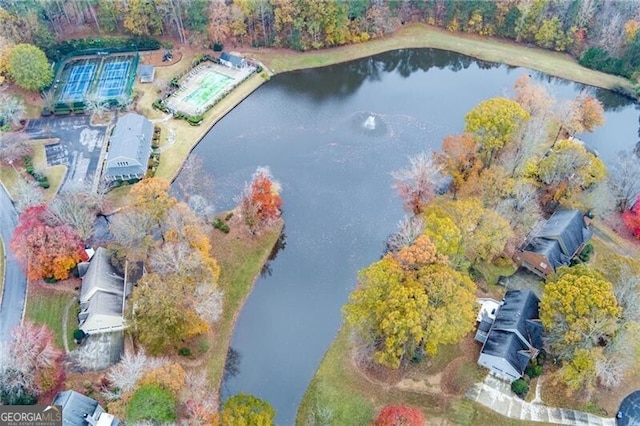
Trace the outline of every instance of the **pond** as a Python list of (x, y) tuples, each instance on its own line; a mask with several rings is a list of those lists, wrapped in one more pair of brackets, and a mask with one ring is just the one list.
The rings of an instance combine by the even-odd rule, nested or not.
[(384, 242), (405, 214), (392, 187), (391, 172), (405, 166), (408, 155), (439, 149), (443, 136), (463, 131), (465, 114), (479, 102), (492, 97), (511, 95), (513, 82), (525, 72), (546, 83), (556, 98), (570, 98), (582, 90), (592, 91), (605, 103), (607, 124), (592, 134), (582, 136), (610, 163), (619, 149), (632, 149), (638, 138), (638, 113), (635, 105), (617, 95), (542, 75), (533, 71), (482, 62), (450, 52), (424, 49), (395, 51), (339, 65), (275, 76), (214, 126), (195, 150), (214, 177), (218, 211), (234, 207), (234, 199), (258, 166), (269, 166), (283, 188), (286, 245), (256, 284), (238, 320), (231, 347), (239, 353), (238, 374), (226, 380), (221, 391), (224, 398), (242, 391), (269, 401), (278, 411), (277, 424), (292, 425), (300, 400), (324, 354), (341, 324), (341, 308), (356, 283), (357, 271), (380, 258)]

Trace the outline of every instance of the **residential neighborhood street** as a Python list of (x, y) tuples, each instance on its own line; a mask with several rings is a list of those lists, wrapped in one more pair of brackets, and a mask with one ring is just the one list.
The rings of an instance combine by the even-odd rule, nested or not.
[(15, 227), (17, 223), (17, 213), (3, 185), (0, 185), (0, 230), (5, 246), (6, 263), (2, 301), (0, 308), (0, 343), (9, 340), (11, 334), (11, 330), (21, 322), (22, 315), (26, 297), (27, 281), (21, 267), (9, 248), (10, 241)]

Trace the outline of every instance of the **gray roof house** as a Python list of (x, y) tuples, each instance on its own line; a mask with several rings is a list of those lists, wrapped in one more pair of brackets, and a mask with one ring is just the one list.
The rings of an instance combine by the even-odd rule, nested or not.
[(106, 426), (119, 426), (119, 421), (113, 415), (106, 413), (96, 400), (72, 390), (59, 392), (53, 400), (52, 405), (57, 405), (62, 406), (62, 426), (83, 426), (87, 425)]
[(239, 69), (245, 68), (247, 65), (247, 61), (243, 58), (239, 56), (231, 54), (227, 52), (221, 52), (219, 59), (222, 64), (229, 67)]
[[(542, 347), (542, 327), (539, 317), (538, 305), (540, 300), (532, 291), (524, 290), (511, 290), (506, 293), (504, 299), (486, 333), (478, 333), (475, 339), (483, 343), (478, 364), (489, 369), (492, 373), (504, 379), (512, 381), (522, 377), (529, 362), (536, 357)], [(479, 327), (484, 325), (484, 318)]]
[[(81, 330), (90, 335), (123, 330), (125, 327), (123, 315), (126, 294), (125, 279), (116, 273), (110, 262), (110, 256), (105, 248), (99, 247), (96, 251), (86, 271), (82, 277), (82, 285), (80, 295), (80, 306), (81, 310), (78, 316)], [(79, 270), (85, 269), (86, 265), (80, 265)]]
[(583, 215), (579, 210), (558, 210), (545, 222), (533, 230), (515, 254), (514, 259), (517, 264), (544, 278), (549, 274), (554, 272), (558, 267), (569, 264), (572, 259), (580, 253), (593, 234), (588, 227)]
[(154, 128), (152, 123), (142, 115), (132, 113), (128, 113), (119, 118), (111, 136), (103, 176), (105, 180), (109, 181), (135, 179), (144, 177), (146, 173), (150, 154), (151, 154), (151, 144)]

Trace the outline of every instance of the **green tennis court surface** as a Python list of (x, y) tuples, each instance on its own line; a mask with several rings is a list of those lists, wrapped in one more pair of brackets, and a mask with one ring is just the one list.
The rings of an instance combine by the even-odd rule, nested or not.
[(234, 79), (210, 69), (201, 77), (198, 88), (183, 99), (183, 102), (193, 106), (196, 109), (202, 108), (213, 99), (215, 99)]

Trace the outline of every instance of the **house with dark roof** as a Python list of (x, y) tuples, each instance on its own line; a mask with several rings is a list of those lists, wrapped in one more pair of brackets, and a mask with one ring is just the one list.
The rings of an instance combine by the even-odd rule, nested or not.
[(227, 52), (221, 52), (219, 59), (222, 64), (229, 67), (238, 69), (242, 69), (246, 67), (247, 63), (246, 59), (236, 55), (231, 54)]
[(568, 265), (582, 250), (590, 239), (592, 234), (581, 212), (577, 210), (558, 210), (545, 222), (533, 230), (515, 254), (514, 259), (517, 264), (544, 278), (561, 266)]
[(110, 139), (103, 176), (105, 180), (110, 181), (120, 180), (139, 179), (145, 176), (151, 151), (151, 144), (154, 128), (152, 123), (142, 115), (132, 113), (128, 113), (119, 118)]
[(105, 248), (99, 247), (96, 251), (89, 264), (80, 264), (79, 269), (82, 279), (80, 298), (79, 328), (88, 335), (124, 330), (125, 326), (123, 315), (126, 295), (125, 279), (117, 274), (110, 262), (110, 256)]
[(495, 318), (485, 333), (478, 333), (475, 338), (483, 344), (479, 358), (478, 364), (489, 369), (492, 373), (504, 379), (512, 381), (522, 377), (529, 362), (537, 356), (542, 346), (542, 325), (539, 319), (538, 298), (532, 291), (524, 290), (510, 290), (506, 294), (496, 313)]
[(119, 426), (119, 421), (113, 415), (106, 413), (96, 400), (72, 390), (59, 392), (53, 400), (52, 405), (57, 405), (62, 406), (62, 426), (83, 426), (87, 425), (106, 426)]

